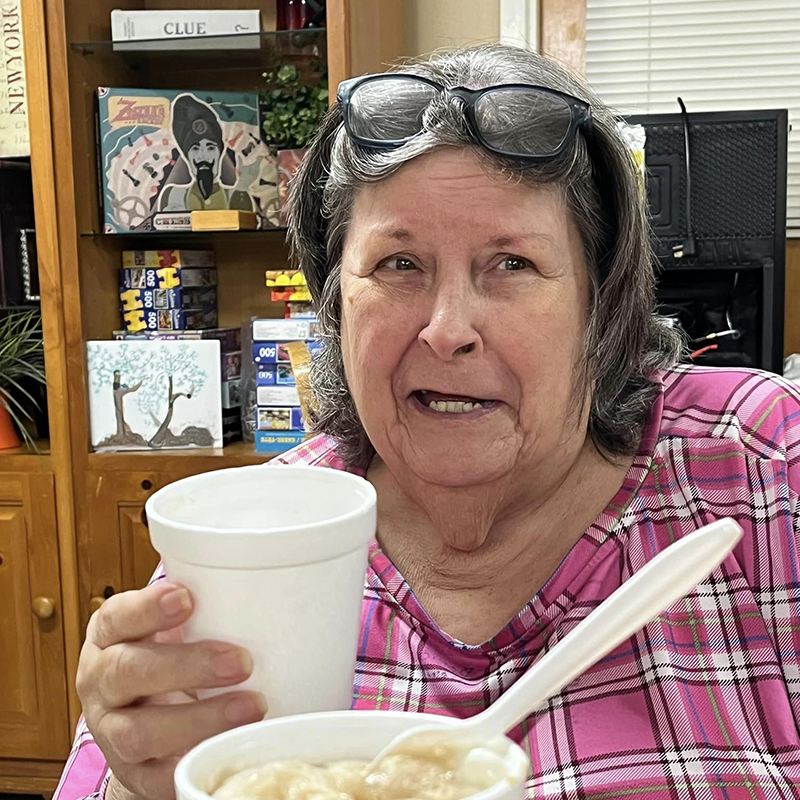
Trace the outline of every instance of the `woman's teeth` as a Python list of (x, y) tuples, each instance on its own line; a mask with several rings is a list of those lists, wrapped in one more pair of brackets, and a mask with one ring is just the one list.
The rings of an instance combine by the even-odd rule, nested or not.
[(431, 401), (427, 406), (432, 410), (447, 413), (467, 413), (482, 408), (481, 402), (472, 403), (470, 402), (446, 401)]

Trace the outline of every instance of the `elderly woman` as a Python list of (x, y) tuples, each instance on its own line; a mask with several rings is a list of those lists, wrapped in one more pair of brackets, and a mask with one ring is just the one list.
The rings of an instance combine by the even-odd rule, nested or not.
[[(540, 55), (502, 47), (478, 47), (389, 73), (345, 82), (296, 181), (291, 229), (294, 252), (315, 297), (327, 344), (314, 375), (319, 434), (281, 461), (354, 471), (374, 483), (379, 497), (378, 533), (366, 578), (363, 623), (354, 688), (354, 706), (470, 716), (490, 704), (609, 594), (671, 542), (720, 517), (733, 516), (746, 531), (738, 548), (699, 588), (570, 685), (512, 733), (531, 755), (530, 797), (570, 798), (786, 798), (800, 794), (800, 392), (763, 372), (675, 367), (680, 342), (654, 313), (653, 277), (641, 185), (614, 118), (585, 85)], [(91, 620), (77, 678), (85, 715), (57, 800), (106, 793), (115, 800), (170, 798), (175, 760), (201, 739), (263, 715), (261, 698), (237, 690), (197, 702), (193, 689), (237, 685), (251, 669), (248, 654), (221, 642), (180, 644), (173, 630), (191, 615), (191, 596), (182, 588), (158, 580), (145, 589), (112, 597)]]

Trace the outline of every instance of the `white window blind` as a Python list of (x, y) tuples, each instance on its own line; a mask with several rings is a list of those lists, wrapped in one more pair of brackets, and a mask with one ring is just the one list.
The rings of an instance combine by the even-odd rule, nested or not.
[(605, 0), (587, 0), (586, 41), (587, 78), (602, 98), (619, 113), (648, 113), (679, 112), (676, 96), (681, 96), (690, 112), (787, 108), (793, 130), (789, 133), (787, 219), (788, 236), (800, 236), (800, 0)]

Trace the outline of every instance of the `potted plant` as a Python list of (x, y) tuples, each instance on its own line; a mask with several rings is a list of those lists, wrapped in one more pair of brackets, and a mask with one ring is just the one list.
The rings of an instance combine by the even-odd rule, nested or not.
[(25, 426), (24, 420), (32, 420), (30, 405), (38, 409), (38, 402), (25, 387), (25, 383), (46, 384), (41, 322), (39, 310), (21, 311), (10, 311), (0, 322), (0, 450), (21, 446), (20, 435), (26, 444), (36, 449), (33, 438)]
[(262, 74), (267, 86), (261, 95), (262, 128), (265, 141), (277, 155), (279, 201), (282, 211), (282, 220), (285, 225), (283, 209), (290, 181), (300, 164), (317, 131), (322, 118), (328, 107), (328, 91), (327, 70), (323, 65), (314, 62), (308, 74), (303, 73), (293, 64), (284, 64)]

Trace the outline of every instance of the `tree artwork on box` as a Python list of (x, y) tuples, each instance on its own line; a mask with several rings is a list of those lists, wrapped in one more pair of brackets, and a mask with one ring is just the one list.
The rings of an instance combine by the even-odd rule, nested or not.
[(113, 342), (90, 342), (86, 345), (89, 376), (92, 443), (96, 449), (150, 449), (221, 446), (221, 413), (219, 367), (219, 343), (215, 341), (171, 342), (138, 341), (132, 342), (117, 341)]

